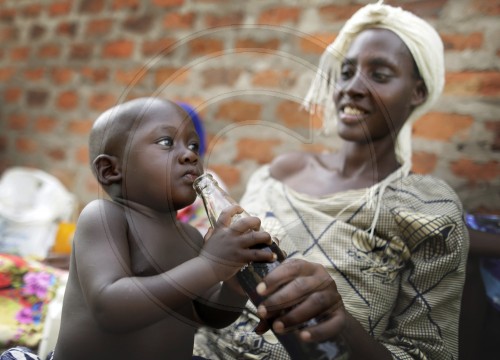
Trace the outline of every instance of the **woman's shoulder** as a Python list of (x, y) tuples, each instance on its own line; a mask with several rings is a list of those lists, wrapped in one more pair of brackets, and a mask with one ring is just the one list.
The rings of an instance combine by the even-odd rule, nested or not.
[(291, 152), (293, 153), (288, 153), (277, 156), (271, 163), (269, 169), (269, 173), (274, 179), (282, 181), (283, 180), (290, 176), (292, 176), (303, 170), (311, 159), (313, 158), (312, 154), (304, 152)]

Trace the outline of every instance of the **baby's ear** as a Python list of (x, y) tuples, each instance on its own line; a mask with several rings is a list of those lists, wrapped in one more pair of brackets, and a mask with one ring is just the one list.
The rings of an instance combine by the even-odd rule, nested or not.
[(121, 168), (117, 157), (105, 154), (101, 154), (94, 159), (93, 164), (94, 169), (98, 182), (103, 185), (110, 185), (117, 182), (121, 181), (122, 177)]

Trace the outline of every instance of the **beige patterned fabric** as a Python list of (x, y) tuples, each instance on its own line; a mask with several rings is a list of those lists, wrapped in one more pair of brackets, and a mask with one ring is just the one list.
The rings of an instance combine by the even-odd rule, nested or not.
[[(443, 182), (433, 177), (420, 175), (396, 176), (385, 190), (377, 224), (372, 237), (370, 229), (375, 210), (368, 200), (377, 188), (349, 191), (318, 199), (298, 193), (270, 177), (267, 164), (256, 172), (250, 180), (248, 189), (240, 204), (251, 213), (260, 217), (264, 228), (281, 240), (280, 245), (291, 257), (301, 257), (324, 265), (335, 280), (346, 307), (371, 335), (387, 347), (395, 359), (458, 359), (458, 323), (468, 244), (468, 235), (464, 224), (462, 206), (455, 193)], [(262, 339), (252, 332), (258, 320), (246, 314), (228, 328), (217, 331), (202, 329), (196, 337), (195, 351), (212, 359), (288, 359), (270, 332)]]

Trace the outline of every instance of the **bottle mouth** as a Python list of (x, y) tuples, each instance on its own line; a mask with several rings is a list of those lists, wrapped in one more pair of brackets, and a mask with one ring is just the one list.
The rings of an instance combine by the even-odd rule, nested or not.
[(210, 173), (203, 173), (203, 174), (196, 178), (193, 183), (193, 187), (197, 193), (199, 193), (211, 183), (217, 183), (216, 181)]

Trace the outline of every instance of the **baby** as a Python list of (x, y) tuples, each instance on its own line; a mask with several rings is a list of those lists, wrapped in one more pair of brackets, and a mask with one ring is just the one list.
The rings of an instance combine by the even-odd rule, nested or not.
[(216, 327), (225, 327), (237, 318), (247, 300), (236, 281), (235, 274), (245, 264), (252, 261), (272, 261), (272, 254), (249, 248), (255, 245), (272, 243), (269, 234), (260, 230), (260, 219), (253, 217), (240, 220), (231, 225), (231, 217), (243, 210), (237, 206), (231, 207), (222, 213), (215, 227), (209, 230), (204, 239), (195, 228), (176, 219), (176, 212), (193, 202), (197, 196), (191, 184), (203, 171), (199, 155), (200, 142), (193, 123), (182, 108), (172, 102), (155, 98), (140, 98), (116, 106), (103, 113), (95, 122), (90, 137), (90, 157), (92, 169), (98, 181), (109, 197), (93, 201), (86, 206), (79, 217), (71, 256), (69, 280), (64, 299), (60, 333), (53, 356), (54, 360), (103, 359), (191, 359), (195, 331), (200, 324)]

